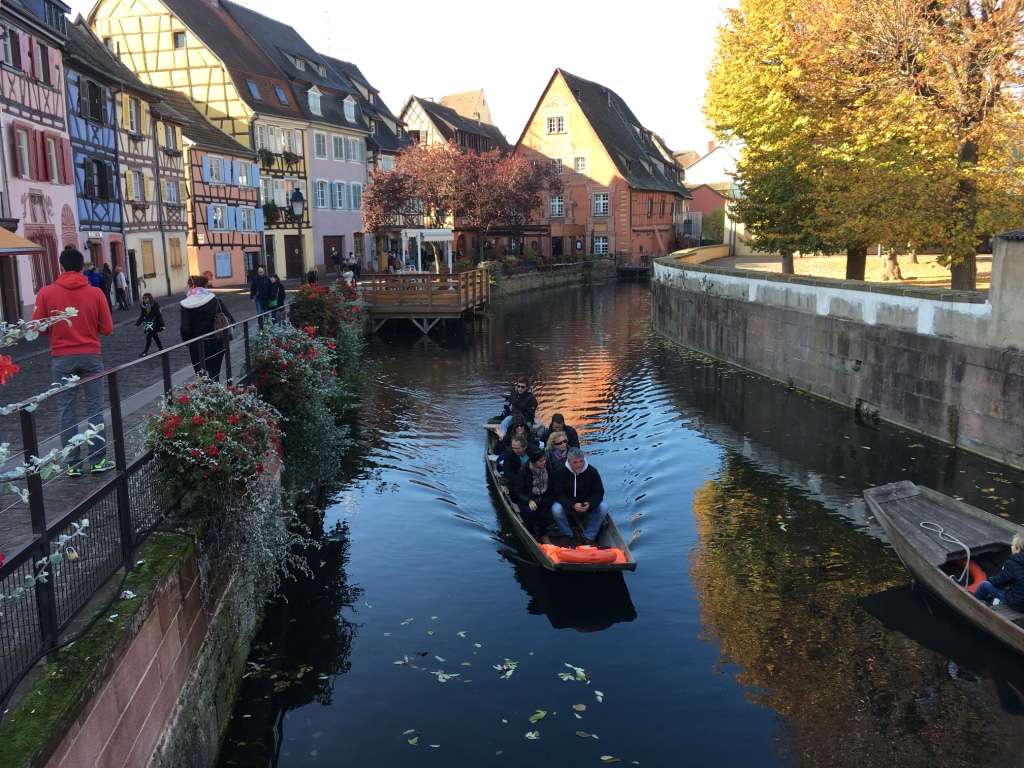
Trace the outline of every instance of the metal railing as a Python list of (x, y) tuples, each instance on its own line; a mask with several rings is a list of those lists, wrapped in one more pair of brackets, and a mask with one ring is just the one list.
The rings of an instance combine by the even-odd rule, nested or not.
[[(143, 439), (148, 416), (161, 406), (171, 389), (196, 377), (197, 371), (222, 365), (227, 382), (245, 383), (252, 373), (251, 332), (271, 322), (284, 322), (288, 306), (228, 325), (232, 338), (225, 342), (222, 329), (167, 348), (149, 357), (109, 369), (60, 390), (64, 393), (100, 381), (105, 385), (107, 404), (102, 413), (86, 415), (86, 421), (104, 420), (105, 447), (113, 446), (114, 469), (108, 473), (74, 479), (65, 472), (44, 482), (39, 473), (27, 477), (27, 508), (32, 534), (10, 550), (0, 568), (0, 705), (32, 666), (58, 646), (61, 636), (103, 584), (121, 568), (132, 569), (137, 548), (167, 512), (160, 500), (154, 476), (156, 468), (153, 451), (146, 448)], [(38, 433), (38, 410), (19, 412), (22, 451), (15, 456), (18, 461), (41, 454)], [(121, 386), (144, 366), (142, 382), (154, 373), (153, 362), (158, 360), (160, 372), (139, 392), (127, 397)], [(61, 535), (73, 533), (78, 522), (89, 519), (86, 533), (61, 546)], [(81, 491), (86, 478), (96, 478), (83, 499), (67, 500), (74, 490)], [(20, 500), (0, 511), (0, 516), (17, 513)], [(46, 510), (58, 505), (65, 511), (50, 519)], [(176, 369), (173, 358), (183, 362), (188, 352), (188, 364)], [(83, 455), (97, 449), (83, 444)], [(59, 562), (51, 562), (51, 556), (61, 554)], [(60, 392), (42, 402), (55, 401)], [(46, 442), (59, 441), (59, 433)]]

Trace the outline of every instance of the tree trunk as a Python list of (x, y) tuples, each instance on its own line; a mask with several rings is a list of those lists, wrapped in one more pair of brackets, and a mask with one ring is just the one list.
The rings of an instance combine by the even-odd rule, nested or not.
[(884, 280), (903, 280), (900, 265), (898, 259), (898, 254), (894, 251), (890, 251), (885, 262), (883, 277)]
[(910, 254), (910, 263), (915, 264), (915, 265), (919, 264), (918, 256), (916, 247), (911, 249)]
[(971, 239), (976, 229), (977, 209), (977, 191), (975, 183), (965, 172), (977, 165), (978, 149), (977, 143), (969, 138), (960, 142), (958, 153), (958, 163), (961, 174), (957, 187), (955, 210), (960, 220), (954, 229), (959, 231), (959, 237), (955, 237), (954, 244), (950, 257), (951, 287), (956, 290), (976, 290), (976, 264), (977, 244)]
[(865, 275), (867, 252), (867, 245), (860, 243), (848, 243), (847, 248), (846, 279), (851, 280), (865, 280)]
[(793, 253), (782, 253), (782, 274), (788, 274), (790, 275), (795, 274), (794, 267), (794, 262)]

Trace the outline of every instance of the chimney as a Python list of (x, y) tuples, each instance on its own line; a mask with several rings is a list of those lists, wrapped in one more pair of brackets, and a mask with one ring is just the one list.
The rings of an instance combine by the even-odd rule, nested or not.
[(709, 140), (707, 144), (707, 152), (709, 153), (713, 151), (717, 143), (713, 140)]

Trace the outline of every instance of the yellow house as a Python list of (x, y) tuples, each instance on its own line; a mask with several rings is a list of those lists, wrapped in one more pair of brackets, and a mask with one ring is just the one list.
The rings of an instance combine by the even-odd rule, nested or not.
[[(89, 23), (100, 39), (146, 84), (184, 93), (209, 121), (243, 145), (258, 152), (261, 175), (261, 202), (264, 212), (264, 259), (269, 271), (297, 279), (314, 267), (313, 232), (310, 223), (310, 200), (305, 134), (309, 126), (288, 82), (264, 52), (232, 17), (227, 0), (99, 0), (89, 15)], [(300, 217), (293, 213), (297, 190), (303, 211)]]
[(562, 193), (549, 195), (540, 221), (550, 226), (550, 244), (538, 238), (527, 243), (544, 255), (556, 257), (584, 254), (614, 255), (627, 264), (642, 264), (653, 256), (670, 253), (674, 245), (673, 219), (686, 211), (689, 195), (681, 180), (681, 172), (661, 138), (640, 123), (622, 98), (606, 87), (558, 69), (553, 74), (519, 138), (515, 150), (537, 163), (549, 163), (562, 180)]

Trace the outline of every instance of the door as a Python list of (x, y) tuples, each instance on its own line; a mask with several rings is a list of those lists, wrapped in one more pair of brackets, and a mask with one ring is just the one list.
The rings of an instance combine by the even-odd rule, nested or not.
[(302, 237), (294, 235), (284, 235), (286, 277), (289, 279), (301, 279), (304, 275), (304, 263), (302, 247)]
[(552, 237), (552, 257), (561, 257), (563, 254), (563, 237)]
[(102, 243), (95, 241), (89, 241), (88, 246), (90, 257), (89, 259), (97, 270), (101, 269), (103, 264)]
[(334, 236), (324, 236), (324, 263), (326, 269), (340, 273), (342, 265), (346, 256), (344, 248), (344, 235), (336, 235)]
[(134, 249), (127, 249), (128, 272), (130, 300), (133, 302), (139, 300), (139, 272), (136, 257), (136, 253)]
[(3, 321), (10, 323), (16, 323), (21, 317), (21, 306), (20, 291), (18, 283), (17, 256), (0, 256), (0, 298), (2, 305)]

